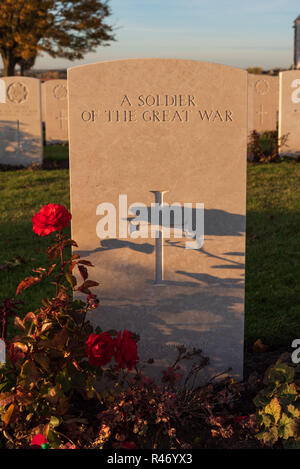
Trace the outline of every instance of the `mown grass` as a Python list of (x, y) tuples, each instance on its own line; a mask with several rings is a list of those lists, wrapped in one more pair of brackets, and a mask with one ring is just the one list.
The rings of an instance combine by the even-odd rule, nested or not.
[(260, 337), (268, 344), (273, 345), (287, 343), (292, 339), (300, 337), (300, 171), (300, 164), (291, 160), (287, 160), (278, 164), (248, 166), (247, 205), (247, 240), (246, 263), (246, 339), (248, 344)]
[[(248, 165), (247, 237), (246, 272), (246, 313), (245, 336), (246, 343), (249, 347), (257, 338), (262, 338), (266, 344), (275, 346), (289, 343), (293, 339), (300, 336), (300, 164), (288, 160), (277, 164)], [(63, 170), (9, 171), (0, 173), (0, 299), (13, 296), (19, 281), (31, 273), (31, 269), (45, 264), (47, 260), (44, 252), (49, 242), (49, 238), (41, 238), (32, 233), (31, 217), (41, 206), (50, 202), (63, 204), (69, 208), (69, 179), (68, 170)], [(43, 297), (53, 293), (52, 286), (42, 284), (31, 289), (19, 296), (24, 302), (24, 312), (34, 310)], [(53, 146), (46, 149), (52, 159), (66, 158), (66, 147), (58, 150)], [(26, 262), (5, 271), (7, 261), (20, 256)]]
[[(50, 239), (39, 237), (33, 233), (31, 220), (34, 213), (47, 203), (59, 203), (69, 207), (69, 177), (68, 170), (58, 170), (48, 171), (38, 170), (34, 171), (21, 170), (0, 172), (0, 295), (0, 299), (14, 295), (18, 284), (24, 277), (31, 274), (31, 269), (44, 265), (47, 261), (45, 251)], [(30, 289), (23, 295), (19, 297), (24, 301), (24, 311), (32, 311), (43, 297), (53, 292), (53, 286), (44, 284)], [(21, 259), (20, 264), (10, 269), (6, 263), (10, 261), (18, 263), (18, 259), (14, 260), (19, 255)]]
[(68, 144), (61, 145), (55, 144), (57, 145), (48, 145), (44, 147), (44, 160), (59, 161), (57, 162), (68, 160)]

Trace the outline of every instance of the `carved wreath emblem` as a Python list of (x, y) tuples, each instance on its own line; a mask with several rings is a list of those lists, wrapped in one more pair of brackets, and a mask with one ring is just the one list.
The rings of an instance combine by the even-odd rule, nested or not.
[(56, 86), (55, 86), (53, 90), (53, 94), (55, 98), (61, 100), (66, 99), (67, 95), (67, 90), (66, 86), (60, 84)]
[(256, 93), (261, 95), (265, 95), (269, 92), (270, 88), (270, 87), (269, 83), (265, 80), (261, 79), (262, 80), (258, 80), (255, 84), (255, 89)]
[(7, 91), (7, 96), (9, 100), (13, 103), (18, 104), (25, 102), (28, 96), (28, 89), (23, 83), (19, 82), (13, 82), (8, 86)]

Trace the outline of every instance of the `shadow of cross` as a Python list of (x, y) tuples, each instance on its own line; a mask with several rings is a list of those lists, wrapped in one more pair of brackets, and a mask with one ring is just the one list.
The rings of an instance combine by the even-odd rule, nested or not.
[[(196, 203), (196, 209), (194, 213), (193, 208), (191, 203), (182, 204), (174, 203), (170, 205), (164, 202), (164, 195), (169, 191), (161, 190), (150, 191), (154, 196), (155, 202), (151, 204), (151, 208), (140, 204), (132, 204), (129, 209), (129, 212), (132, 216), (126, 219), (130, 223), (129, 228), (130, 236), (134, 238), (150, 236), (155, 239), (155, 285), (163, 285), (164, 277), (164, 245), (163, 238), (171, 238), (171, 228), (175, 238), (186, 238), (190, 240), (185, 243), (186, 249), (197, 249), (201, 248), (204, 238), (204, 214), (203, 216), (204, 204)], [(193, 221), (193, 213), (195, 216)]]

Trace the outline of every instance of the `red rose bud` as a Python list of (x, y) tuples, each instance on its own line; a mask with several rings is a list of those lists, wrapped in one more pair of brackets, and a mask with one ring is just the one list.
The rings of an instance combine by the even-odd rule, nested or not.
[(46, 438), (41, 434), (36, 434), (32, 439), (30, 444), (32, 448), (37, 449), (44, 449), (49, 448), (49, 444)]
[(86, 355), (88, 356), (90, 365), (103, 366), (109, 363), (114, 355), (116, 346), (115, 339), (112, 338), (109, 333), (105, 332), (99, 334), (91, 333), (86, 343)]
[(139, 359), (137, 352), (137, 346), (136, 342), (133, 337), (135, 337), (133, 333), (125, 329), (122, 337), (122, 333), (123, 332), (119, 331), (116, 341), (116, 348), (115, 359), (117, 363), (119, 368), (127, 368), (130, 370), (136, 365)]
[(53, 232), (62, 230), (63, 228), (68, 226), (71, 219), (71, 215), (65, 207), (61, 205), (57, 204), (49, 204), (42, 207), (39, 212), (34, 215), (32, 219), (33, 225), (33, 231), (40, 236), (46, 236)]

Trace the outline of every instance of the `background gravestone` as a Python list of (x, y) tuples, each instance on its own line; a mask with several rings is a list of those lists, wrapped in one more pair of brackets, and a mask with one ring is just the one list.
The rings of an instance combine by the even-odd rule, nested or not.
[[(80, 66), (68, 70), (72, 227), (72, 236), (78, 243), (81, 255), (92, 261), (95, 266), (90, 273), (90, 278), (101, 282), (101, 286), (95, 290), (101, 299), (99, 310), (90, 319), (104, 330), (126, 328), (140, 334), (139, 351), (141, 359), (155, 358), (152, 373), (158, 373), (156, 367), (171, 364), (176, 354), (176, 345), (201, 348), (211, 361), (206, 374), (211, 375), (232, 367), (232, 375), (241, 378), (243, 366), (244, 307), (244, 276), (246, 188), (247, 96), (247, 72), (230, 67), (194, 61), (157, 59), (139, 59)], [(153, 191), (166, 191), (164, 201), (170, 203), (205, 203), (205, 241), (201, 250), (185, 249), (186, 238), (164, 238), (164, 280), (162, 285), (156, 285), (156, 240), (152, 238), (131, 238), (127, 232), (131, 216), (119, 208), (119, 194), (127, 194), (128, 206), (154, 203)], [(117, 225), (119, 218), (122, 225), (112, 239), (98, 239), (95, 227), (103, 217), (96, 214), (97, 207), (105, 201), (116, 207)]]
[(287, 146), (282, 146), (280, 150), (281, 155), (293, 156), (296, 157), (300, 155), (300, 70), (294, 70), (292, 71), (280, 72), (279, 79), (280, 77), (280, 94), (279, 117), (279, 138), (288, 134), (287, 142)]
[(5, 77), (1, 79), (5, 84), (5, 103), (0, 103), (0, 164), (19, 165), (27, 166), (33, 163), (42, 163), (42, 137), (40, 80), (26, 77)]
[(279, 80), (277, 76), (273, 77), (274, 76), (249, 74), (248, 77), (248, 131), (249, 133), (255, 130), (259, 132), (277, 130), (279, 98)]
[(48, 80), (42, 84), (42, 109), (43, 121), (45, 124), (45, 131), (46, 143), (60, 143), (68, 141), (67, 99), (67, 80), (57, 79), (59, 80)]

